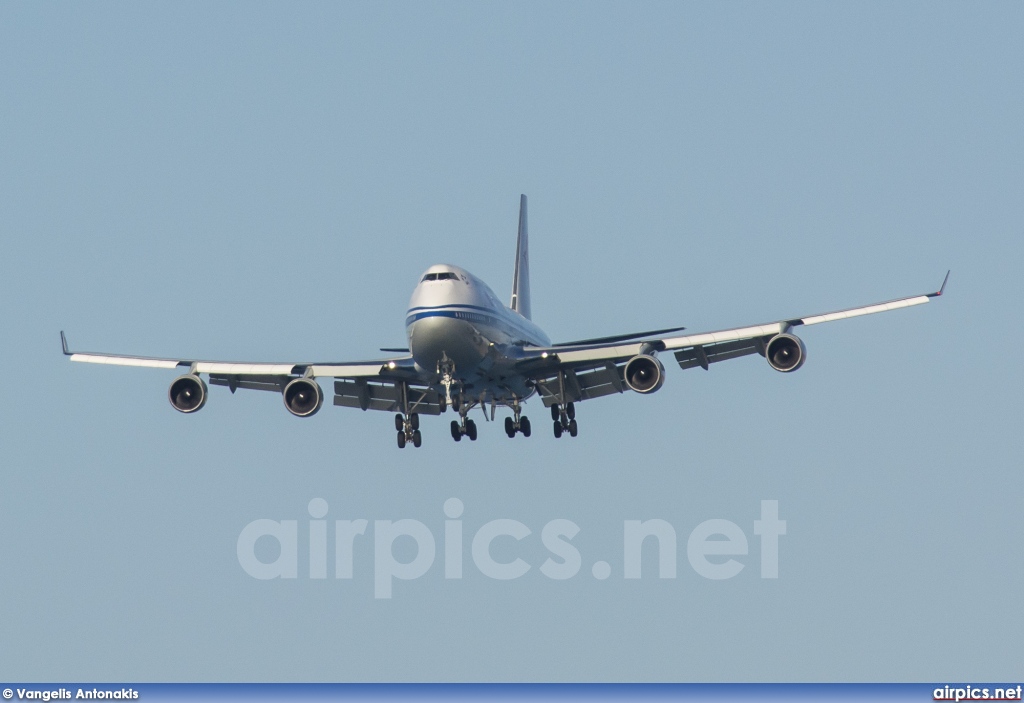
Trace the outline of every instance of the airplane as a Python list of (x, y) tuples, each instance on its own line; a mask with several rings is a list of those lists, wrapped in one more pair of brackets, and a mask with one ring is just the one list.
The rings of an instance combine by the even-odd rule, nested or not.
[(550, 411), (554, 438), (577, 436), (576, 403), (630, 390), (644, 395), (658, 391), (665, 382), (665, 368), (658, 355), (671, 353), (681, 369), (709, 368), (711, 364), (752, 354), (763, 356), (771, 368), (784, 374), (798, 370), (806, 361), (807, 349), (794, 328), (919, 305), (943, 295), (950, 272), (937, 292), (815, 315), (705, 333), (680, 335), (684, 326), (553, 344), (543, 330), (532, 322), (526, 196), (521, 195), (516, 256), (510, 305), (505, 306), (485, 283), (461, 267), (442, 263), (427, 268), (413, 291), (405, 319), (408, 348), (381, 348), (397, 355), (373, 361), (256, 363), (122, 355), (71, 351), (61, 330), (62, 351), (71, 361), (128, 366), (187, 370), (171, 382), (167, 395), (173, 408), (188, 415), (203, 409), (209, 395), (204, 373), (212, 386), (280, 392), (286, 409), (298, 418), (317, 414), (325, 399), (319, 379), (334, 379), (333, 405), (394, 413), (398, 447), (421, 447), (420, 415), (441, 415), (450, 407), (460, 417), (450, 425), (452, 439), (478, 439), (477, 426), (467, 414), (478, 405), (491, 422), (498, 406), (512, 410), (504, 424), (507, 437), (531, 437), (531, 422), (522, 413), (524, 402), (536, 395)]

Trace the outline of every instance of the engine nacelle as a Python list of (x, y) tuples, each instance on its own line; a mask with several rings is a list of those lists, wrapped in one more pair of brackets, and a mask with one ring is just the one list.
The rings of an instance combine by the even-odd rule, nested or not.
[(319, 385), (315, 380), (308, 378), (298, 378), (293, 380), (286, 385), (282, 394), (285, 406), (289, 412), (298, 417), (308, 417), (313, 415), (321, 408), (323, 401), (323, 394)]
[(790, 372), (799, 369), (806, 359), (807, 352), (804, 344), (800, 338), (788, 333), (781, 333), (770, 339), (765, 348), (766, 359), (773, 369), (782, 372)]
[(624, 380), (630, 389), (639, 393), (652, 393), (661, 388), (664, 382), (665, 374), (664, 367), (658, 359), (645, 353), (635, 356), (626, 363), (624, 370)]
[(197, 374), (186, 374), (175, 379), (170, 386), (168, 392), (169, 400), (173, 408), (183, 413), (192, 413), (201, 409), (205, 404), (208, 396), (206, 383)]

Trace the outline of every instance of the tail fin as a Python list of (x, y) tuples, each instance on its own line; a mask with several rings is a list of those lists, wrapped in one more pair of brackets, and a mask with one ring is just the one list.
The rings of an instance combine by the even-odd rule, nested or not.
[(527, 319), (531, 319), (529, 263), (527, 216), (527, 198), (525, 194), (521, 196), (515, 270), (510, 308), (520, 314)]

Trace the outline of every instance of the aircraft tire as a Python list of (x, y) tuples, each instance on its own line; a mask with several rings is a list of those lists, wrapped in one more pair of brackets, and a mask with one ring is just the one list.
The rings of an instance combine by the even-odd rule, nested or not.
[(569, 425), (568, 430), (571, 437), (576, 438), (578, 431), (578, 427), (576, 419), (571, 419)]
[(399, 431), (397, 434), (397, 444), (400, 449), (404, 449), (406, 445), (406, 437), (404, 431)]
[(520, 430), (524, 437), (530, 437), (531, 433), (531, 425), (529, 420), (526, 416), (522, 416), (520, 422)]
[(560, 421), (556, 420), (553, 424), (554, 436), (557, 439), (562, 437), (563, 429)]
[(476, 441), (477, 437), (477, 430), (476, 423), (472, 420), (467, 420), (466, 427), (467, 431), (467, 435), (471, 441)]
[(420, 430), (416, 429), (413, 433), (413, 443), (414, 447), (419, 448), (422, 443), (422, 436)]
[(451, 423), (451, 432), (453, 439), (457, 442), (461, 441), (462, 437), (461, 429), (458, 421), (453, 420)]

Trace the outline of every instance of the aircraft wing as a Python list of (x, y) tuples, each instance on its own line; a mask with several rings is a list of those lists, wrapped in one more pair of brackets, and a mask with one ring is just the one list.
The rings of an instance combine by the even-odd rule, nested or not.
[(207, 373), (213, 375), (236, 376), (273, 376), (306, 375), (314, 377), (350, 378), (369, 377), (412, 368), (412, 359), (409, 355), (389, 359), (340, 363), (304, 362), (262, 362), (210, 361), (187, 358), (172, 358), (124, 355), (94, 352), (75, 352), (69, 350), (66, 336), (61, 331), (62, 351), (71, 361), (126, 366), (172, 369), (180, 368), (193, 373)]
[(778, 334), (789, 332), (795, 327), (812, 325), (920, 305), (942, 295), (949, 277), (948, 271), (938, 292), (902, 298), (874, 304), (763, 324), (704, 333), (647, 339), (629, 342), (526, 348), (518, 368), (535, 383), (546, 406), (590, 399), (629, 389), (624, 376), (625, 364), (636, 355), (671, 351), (682, 369), (700, 367), (707, 370), (710, 364), (757, 353), (765, 356), (767, 343)]
[(333, 405), (398, 412), (403, 405), (402, 393), (408, 393), (408, 402), (418, 412), (425, 414), (441, 414), (440, 398), (421, 377), (410, 354), (380, 360), (345, 362), (265, 362), (210, 361), (186, 358), (151, 357), (92, 352), (77, 352), (69, 350), (65, 334), (61, 332), (63, 353), (73, 361), (78, 362), (165, 369), (180, 369), (183, 373), (208, 374), (211, 385), (227, 386), (233, 394), (237, 389), (263, 390), (281, 393), (290, 382), (298, 378), (335, 378)]

